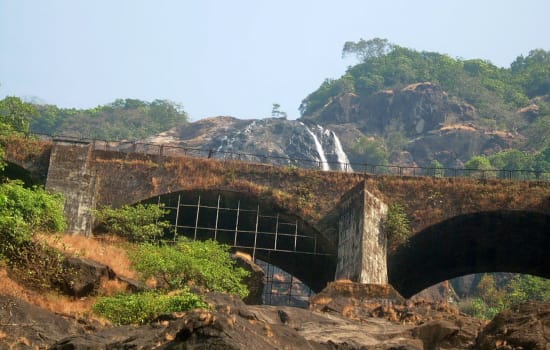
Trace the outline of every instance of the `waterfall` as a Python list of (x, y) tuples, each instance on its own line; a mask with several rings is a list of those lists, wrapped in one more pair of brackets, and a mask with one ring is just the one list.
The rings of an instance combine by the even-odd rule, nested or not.
[(320, 159), (322, 171), (326, 171), (330, 170), (324, 151), (320, 142), (316, 135), (308, 128), (305, 124), (301, 123), (305, 128), (308, 133), (313, 137), (316, 149)]
[(348, 172), (352, 172), (353, 170), (350, 164), (349, 165), (349, 160), (345, 152), (344, 151), (340, 141), (338, 137), (334, 131), (332, 131), (333, 139), (334, 137), (335, 152), (337, 156), (337, 159), (340, 165), (341, 170), (344, 171)]

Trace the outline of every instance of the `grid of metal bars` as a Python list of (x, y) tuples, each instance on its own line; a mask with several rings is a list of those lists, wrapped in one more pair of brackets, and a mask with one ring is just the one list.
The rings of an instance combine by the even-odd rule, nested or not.
[[(290, 252), (298, 254), (328, 255), (317, 251), (317, 241), (316, 237), (299, 234), (299, 222), (286, 222), (278, 215), (262, 215), (258, 204), (255, 209), (242, 209), (240, 199), (235, 209), (221, 206), (221, 195), (218, 195), (216, 205), (212, 206), (201, 202), (201, 195), (197, 199), (196, 204), (184, 203), (182, 195), (178, 193), (175, 205), (171, 204), (171, 195), (158, 196), (158, 204), (164, 204), (163, 208), (173, 211), (175, 218), (170, 230), (173, 235), (172, 239), (176, 240), (178, 236), (184, 235), (195, 240), (200, 239), (200, 231), (209, 231), (212, 239), (219, 241), (220, 235), (226, 233), (233, 234), (230, 246), (234, 248), (252, 250), (252, 260), (264, 270), (264, 280), (263, 303), (269, 305), (288, 305), (300, 307), (307, 307), (311, 296), (313, 292), (308, 286), (292, 275), (274, 265), (256, 258), (256, 250), (266, 251), (269, 255), (273, 252)], [(220, 212), (227, 212), (234, 213), (235, 224), (231, 229), (219, 227)], [(240, 219), (243, 213), (249, 213), (255, 216), (254, 230), (240, 228)], [(182, 211), (185, 207), (195, 209), (193, 220), (194, 225), (179, 224), (182, 220)], [(201, 210), (215, 210), (215, 217), (213, 221), (213, 226), (201, 224)], [(260, 230), (259, 222), (263, 219), (270, 219), (274, 221), (273, 230)], [(257, 245), (262, 237), (271, 237), (273, 244), (270, 248)], [(253, 235), (252, 245), (242, 244), (239, 239), (239, 235)], [(282, 238), (290, 239), (292, 249), (282, 249), (280, 243)], [(309, 242), (305, 247), (313, 247), (309, 250), (299, 250), (301, 240)], [(286, 230), (280, 229), (287, 226)]]
[(263, 269), (265, 274), (264, 279), (264, 288), (262, 298), (263, 304), (268, 305), (285, 305), (308, 308), (309, 304), (309, 299), (314, 293), (308, 286), (292, 275), (281, 269), (262, 260), (256, 259), (255, 263)]
[[(166, 209), (175, 211), (175, 221), (171, 226), (174, 241), (180, 235), (184, 235), (189, 236), (189, 233), (185, 234), (185, 232), (193, 232), (192, 238), (196, 240), (200, 231), (204, 232), (209, 231), (212, 239), (219, 241), (218, 236), (221, 233), (228, 233), (233, 235), (230, 245), (231, 247), (245, 249), (251, 249), (253, 259), (255, 259), (257, 250), (267, 251), (288, 252), (301, 254), (328, 255), (317, 251), (317, 237), (300, 234), (298, 221), (292, 222), (286, 222), (281, 219), (279, 214), (275, 215), (262, 215), (258, 204), (256, 209), (242, 209), (239, 201), (236, 208), (220, 207), (221, 195), (218, 195), (216, 206), (207, 205), (201, 203), (201, 196), (198, 197), (196, 204), (187, 204), (182, 202), (181, 194), (177, 195), (177, 204), (173, 206), (169, 204), (163, 207)], [(223, 228), (219, 226), (220, 212), (231, 212), (235, 213), (235, 220), (234, 229)], [(200, 224), (200, 220), (201, 210), (205, 209), (215, 210), (215, 217), (214, 226), (206, 226)], [(196, 208), (195, 212), (194, 225), (190, 225), (180, 224), (182, 208)], [(254, 229), (244, 229), (238, 225), (240, 218), (243, 213), (252, 213), (255, 217), (255, 224)], [(266, 230), (260, 230), (259, 226), (260, 220), (269, 219), (275, 221), (274, 230), (270, 231)], [(266, 238), (273, 243), (271, 246), (259, 245), (259, 238)], [(246, 244), (247, 240), (240, 240), (239, 236), (247, 235), (253, 239), (253, 244)], [(283, 231), (280, 229), (285, 226), (292, 228), (293, 233), (288, 233), (288, 229)], [(161, 196), (158, 196), (158, 203), (162, 203)], [(280, 242), (284, 240), (287, 244), (284, 246)], [(227, 244), (227, 239), (223, 242)]]

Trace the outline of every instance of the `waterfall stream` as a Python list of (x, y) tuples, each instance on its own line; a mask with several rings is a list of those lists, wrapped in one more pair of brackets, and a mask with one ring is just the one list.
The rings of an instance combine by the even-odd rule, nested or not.
[(334, 131), (331, 131), (334, 139), (335, 151), (341, 170), (347, 172), (352, 172), (353, 170), (351, 166), (348, 158), (345, 152), (344, 151), (340, 141), (338, 137)]
[(319, 154), (319, 158), (321, 163), (321, 168), (324, 172), (330, 170), (325, 153), (323, 149), (322, 145), (317, 137), (305, 124), (301, 123), (305, 128), (308, 133), (313, 137), (316, 149), (318, 154)]

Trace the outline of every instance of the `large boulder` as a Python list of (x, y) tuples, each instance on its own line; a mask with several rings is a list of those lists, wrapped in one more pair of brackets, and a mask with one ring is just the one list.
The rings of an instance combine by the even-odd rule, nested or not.
[(342, 316), (348, 319), (365, 323), (372, 322), (373, 318), (384, 319), (392, 324), (399, 324), (410, 332), (400, 336), (408, 339), (409, 348), (415, 346), (412, 341), (420, 342), (420, 349), (469, 349), (473, 344), (478, 332), (485, 322), (460, 314), (456, 308), (444, 302), (429, 302), (419, 298), (407, 300), (403, 299), (390, 285), (366, 285), (348, 281), (338, 281), (329, 284), (324, 290), (311, 299), (310, 309), (334, 315)]
[(84, 258), (72, 256), (67, 256), (64, 261), (64, 269), (65, 273), (61, 276), (56, 276), (56, 280), (52, 281), (52, 284), (59, 288), (61, 292), (67, 295), (75, 297), (83, 297), (97, 294), (100, 289), (103, 282), (111, 280), (115, 280), (121, 283), (128, 291), (137, 292), (144, 290), (147, 287), (138, 281), (118, 275), (108, 266), (100, 263), (96, 261)]
[(74, 257), (67, 257), (64, 262), (66, 266), (66, 271), (68, 271), (68, 275), (64, 277), (62, 281), (59, 281), (59, 287), (65, 294), (76, 297), (81, 297), (93, 294), (99, 290), (102, 279), (106, 279), (107, 280), (115, 278), (115, 273), (110, 267), (89, 259)]
[(258, 265), (253, 262), (251, 256), (247, 254), (241, 252), (237, 252), (231, 256), (236, 262), (237, 266), (243, 268), (249, 272), (249, 276), (244, 279), (243, 283), (247, 285), (249, 291), (249, 295), (242, 300), (247, 304), (258, 305), (263, 303), (262, 298), (265, 285), (265, 281), (264, 280), (265, 274), (262, 268)]
[(505, 310), (498, 314), (482, 331), (477, 338), (476, 343), (476, 349), (485, 350), (499, 349), (506, 350), (535, 349), (533, 350), (546, 350), (550, 349), (550, 303), (532, 301), (518, 305), (513, 307), (509, 310)]
[(45, 349), (51, 344), (67, 336), (67, 334), (84, 334), (84, 327), (77, 320), (52, 313), (48, 311), (28, 303), (20, 299), (9, 296), (0, 295), (0, 349)]

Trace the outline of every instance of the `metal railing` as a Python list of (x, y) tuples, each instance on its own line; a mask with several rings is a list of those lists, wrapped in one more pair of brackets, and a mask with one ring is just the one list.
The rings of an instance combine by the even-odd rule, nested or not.
[(249, 153), (169, 145), (136, 141), (110, 141), (60, 135), (54, 135), (32, 134), (40, 139), (58, 142), (86, 143), (93, 144), (94, 149), (98, 150), (166, 156), (182, 156), (204, 158), (210, 158), (220, 160), (234, 160), (246, 162), (320, 170), (325, 163), (329, 165), (330, 171), (380, 175), (415, 176), (446, 177), (469, 177), (483, 179), (533, 180), (550, 181), (550, 172), (528, 169), (477, 169), (442, 167), (430, 167), (387, 165), (360, 163), (346, 163), (330, 161), (326, 162), (302, 158), (294, 158), (282, 156)]

